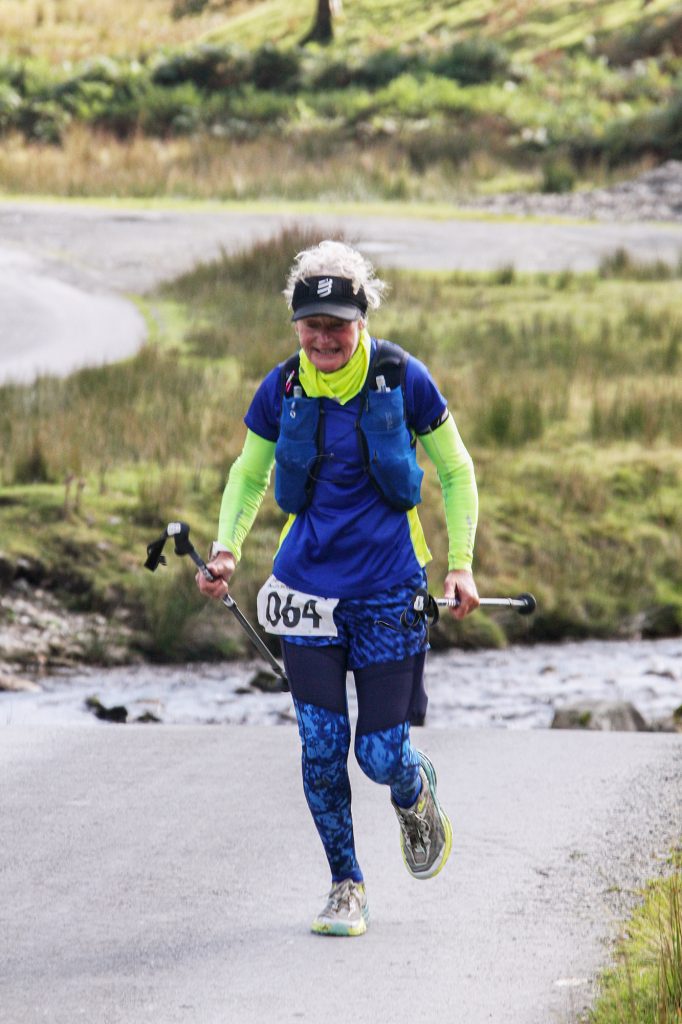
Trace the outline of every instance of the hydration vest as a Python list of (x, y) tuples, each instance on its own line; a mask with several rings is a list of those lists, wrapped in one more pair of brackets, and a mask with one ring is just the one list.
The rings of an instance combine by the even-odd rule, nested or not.
[[(423, 473), (416, 460), (416, 441), (407, 425), (405, 393), (405, 373), (408, 356), (397, 344), (378, 339), (360, 395), (360, 410), (355, 423), (364, 470), (385, 501), (395, 510), (408, 511), (421, 501), (420, 489)], [(299, 381), (299, 354), (295, 353), (282, 365), (280, 375), (282, 402), (279, 437), (276, 444), (275, 499), (282, 509), (290, 513), (299, 513), (311, 503), (315, 483), (314, 468), (324, 447), (324, 417), (321, 399), (307, 397)]]

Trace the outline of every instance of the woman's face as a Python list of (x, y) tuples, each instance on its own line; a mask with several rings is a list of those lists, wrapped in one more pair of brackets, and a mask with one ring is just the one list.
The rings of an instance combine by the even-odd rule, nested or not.
[(321, 372), (330, 373), (342, 368), (348, 362), (358, 346), (360, 334), (365, 325), (365, 320), (347, 321), (324, 315), (318, 315), (303, 318), (294, 323), (301, 346), (311, 363)]

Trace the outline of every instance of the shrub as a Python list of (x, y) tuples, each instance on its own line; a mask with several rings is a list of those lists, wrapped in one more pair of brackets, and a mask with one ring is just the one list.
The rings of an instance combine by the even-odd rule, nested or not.
[(20, 94), (9, 84), (0, 80), (0, 131), (5, 131), (14, 126), (17, 121), (22, 102)]
[(54, 81), (54, 75), (48, 67), (34, 62), (29, 63), (11, 59), (0, 62), (0, 79), (17, 91), (21, 96), (29, 98), (44, 99), (48, 98)]
[(662, 156), (678, 159), (682, 157), (682, 89), (680, 89), (663, 110), (659, 116), (653, 115), (651, 119), (652, 133), (651, 144)]
[(379, 112), (400, 119), (414, 118), (423, 119), (431, 119), (440, 112), (446, 116), (454, 114), (467, 114), (469, 110), (469, 98), (459, 85), (447, 79), (430, 74), (422, 78), (406, 73), (395, 79), (388, 85), (373, 95), (371, 107), (363, 113)]
[(292, 50), (281, 51), (272, 44), (266, 43), (254, 53), (251, 78), (256, 88), (264, 90), (275, 90), (292, 91), (299, 83), (301, 61), (300, 56), (296, 51)]
[(371, 89), (380, 87), (405, 73), (412, 73), (425, 68), (426, 63), (420, 55), (391, 48), (387, 48), (371, 54), (357, 69), (353, 77), (355, 83)]
[(152, 72), (152, 80), (155, 84), (163, 86), (173, 86), (188, 82), (192, 83), (200, 89), (209, 92), (237, 87), (248, 80), (252, 72), (252, 63), (250, 55), (243, 49), (237, 46), (217, 46), (203, 45), (194, 50), (177, 53), (169, 56), (157, 63)]
[(118, 61), (110, 57), (104, 56), (98, 56), (87, 61), (81, 66), (78, 78), (83, 80), (113, 82), (119, 82), (132, 76), (138, 78), (142, 70), (142, 66), (137, 62)]
[(564, 160), (551, 160), (543, 166), (543, 176), (540, 190), (544, 193), (567, 193), (574, 189), (576, 181), (576, 175), (574, 169), (568, 161)]
[(310, 87), (319, 90), (330, 90), (345, 89), (356, 82), (357, 68), (344, 61), (340, 60), (323, 65), (320, 69), (313, 70), (310, 75)]
[(83, 80), (75, 80), (58, 90), (58, 95), (61, 103), (68, 112), (80, 120), (93, 122), (104, 116), (115, 94), (115, 86), (108, 82), (82, 79)]
[(138, 124), (145, 133), (162, 136), (174, 134), (191, 134), (200, 127), (202, 120), (201, 97), (195, 86), (189, 82), (171, 89), (149, 86), (144, 92), (144, 101), (138, 113)]
[(24, 88), (26, 72), (26, 65), (14, 59), (4, 58), (0, 60), (0, 82), (11, 87), (19, 92), (23, 92)]
[(32, 100), (23, 104), (17, 111), (16, 118), (16, 125), (26, 138), (33, 141), (57, 145), (61, 142), (63, 134), (71, 120), (67, 111), (57, 102), (53, 100)]
[(599, 153), (604, 154), (611, 166), (647, 155), (652, 154), (664, 159), (682, 159), (682, 90), (678, 90), (666, 105), (636, 118), (617, 122), (602, 140), (597, 139), (583, 140), (581, 145), (574, 148), (584, 157), (591, 157)]
[(92, 120), (101, 114), (105, 114), (109, 106), (113, 103), (120, 102), (122, 97), (128, 99), (139, 95), (148, 80), (147, 72), (138, 61), (118, 61), (105, 57), (99, 57), (83, 63), (77, 73), (62, 81), (50, 83), (43, 91), (44, 96), (48, 97), (75, 116), (85, 120)]
[(427, 63), (421, 54), (390, 48), (385, 48), (368, 56), (364, 60), (353, 58), (321, 63), (317, 61), (308, 64), (304, 83), (307, 88), (322, 90), (339, 90), (354, 86), (370, 89), (381, 88), (405, 73), (416, 73), (427, 69)]
[(431, 62), (431, 70), (438, 74), (455, 80), (464, 85), (477, 85), (507, 75), (510, 70), (510, 59), (505, 49), (491, 39), (473, 38), (455, 43), (451, 48)]
[(132, 90), (126, 88), (115, 91), (110, 103), (93, 115), (93, 123), (112, 131), (121, 138), (127, 137), (139, 130), (151, 135), (163, 136), (191, 133), (199, 127), (202, 119), (200, 94), (191, 82), (168, 89), (143, 82)]
[(273, 90), (258, 90), (249, 85), (239, 94), (230, 100), (230, 112), (232, 117), (247, 122), (265, 124), (271, 128), (279, 121), (287, 120), (291, 113), (292, 105), (291, 97), (281, 92)]

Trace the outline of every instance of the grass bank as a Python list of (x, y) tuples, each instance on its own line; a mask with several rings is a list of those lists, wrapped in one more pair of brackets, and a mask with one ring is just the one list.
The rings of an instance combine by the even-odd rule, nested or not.
[[(476, 463), (482, 499), (475, 568), (482, 593), (535, 592), (540, 607), (533, 619), (478, 613), (462, 625), (447, 622), (434, 633), (435, 643), (479, 645), (588, 636), (673, 635), (682, 630), (682, 389), (679, 372), (682, 322), (675, 294), (678, 269), (637, 267), (622, 257), (606, 262), (599, 274), (520, 275), (507, 268), (490, 275), (387, 273), (392, 295), (370, 325), (374, 334), (392, 338), (426, 361), (447, 398)], [(145, 545), (169, 519), (187, 518), (200, 547), (212, 540), (226, 471), (243, 444), (243, 413), (260, 378), (295, 348), (280, 292), (292, 254), (317, 237), (292, 230), (254, 249), (198, 268), (145, 302), (153, 340), (138, 356), (122, 364), (82, 371), (64, 380), (44, 378), (29, 387), (0, 388), (0, 521), (8, 559), (24, 556), (42, 564), (42, 578), (57, 588), (66, 566), (86, 581), (67, 590), (75, 604), (107, 608), (123, 601), (136, 611), (148, 655), (182, 657), (232, 651), (236, 640), (194, 594), (187, 565), (174, 565), (163, 581), (142, 571)], [(269, 493), (246, 548), (238, 579), (239, 600), (252, 615), (256, 590), (269, 569), (283, 517)], [(422, 517), (434, 560), (431, 572), (433, 591), (440, 592), (447, 547), (437, 479), (427, 464)]]
[(613, 967), (601, 978), (599, 998), (588, 1018), (590, 1024), (675, 1024), (682, 1020), (682, 877), (678, 870), (668, 878), (651, 883), (646, 892), (642, 904), (628, 923), (615, 955)]

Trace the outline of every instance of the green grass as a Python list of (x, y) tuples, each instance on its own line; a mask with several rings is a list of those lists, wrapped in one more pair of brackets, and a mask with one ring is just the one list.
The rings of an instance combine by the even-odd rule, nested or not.
[[(65, 61), (78, 61), (99, 53), (138, 57), (163, 48), (186, 46), (200, 42), (238, 43), (253, 50), (267, 40), (279, 46), (290, 47), (301, 39), (313, 18), (314, 2), (292, 5), (290, 0), (236, 0), (228, 5), (215, 1), (197, 4), (198, 13), (181, 17), (173, 16), (190, 6), (161, 0), (148, 0), (143, 12), (133, 0), (101, 0), (95, 5), (85, 5), (79, 0), (4, 0), (0, 55), (34, 57), (55, 64)], [(496, 39), (515, 51), (522, 60), (582, 45), (586, 36), (596, 39), (627, 36), (635, 27), (648, 38), (676, 9), (671, 0), (654, 0), (643, 9), (640, 0), (600, 0), (596, 3), (572, 3), (568, 0), (541, 0), (535, 3), (487, 0), (465, 0), (426, 4), (413, 0), (354, 0), (336, 20), (335, 47), (348, 52), (383, 47), (388, 37), (395, 46), (418, 45), (428, 50), (442, 43), (443, 39), (473, 35)]]
[[(545, 0), (537, 3), (497, 2), (493, 0), (464, 0), (425, 5), (417, 0), (354, 0), (336, 22), (336, 43), (349, 49), (380, 45), (388, 37), (395, 45), (418, 44), (426, 47), (436, 45), (441, 38), (460, 35), (478, 35), (495, 38), (516, 51), (521, 59), (531, 59), (540, 53), (568, 49), (583, 43), (586, 36), (598, 37), (626, 31), (634, 24), (652, 20), (673, 10), (675, 5), (666, 0), (653, 0), (644, 16), (640, 0), (603, 0), (597, 3), (572, 3), (568, 0)], [(288, 0), (266, 0), (250, 5), (249, 9), (208, 34), (209, 40), (238, 42), (249, 47), (257, 46), (266, 38), (283, 45), (292, 45), (301, 38), (310, 23), (313, 5), (297, 5), (294, 13)]]
[(677, 872), (668, 878), (651, 883), (640, 907), (628, 923), (625, 934), (617, 950), (614, 965), (601, 979), (599, 998), (589, 1017), (589, 1024), (678, 1024), (682, 1019), (682, 876)]
[[(613, 259), (596, 274), (525, 275), (507, 271), (493, 273), (385, 274), (391, 285), (389, 299), (370, 324), (372, 332), (395, 340), (426, 361), (447, 398), (477, 466), (482, 505), (475, 568), (482, 593), (535, 592), (540, 607), (532, 619), (479, 613), (461, 626), (449, 621), (434, 633), (437, 643), (497, 644), (517, 640), (676, 634), (682, 630), (682, 391), (679, 372), (680, 311), (670, 280)], [(81, 371), (64, 380), (43, 378), (30, 387), (0, 388), (0, 519), (6, 551), (40, 558), (52, 573), (62, 564), (64, 538), (88, 551), (88, 559), (74, 563), (88, 580), (87, 601), (107, 607), (117, 594), (160, 639), (148, 648), (158, 657), (169, 650), (155, 602), (162, 599), (157, 578), (147, 579), (141, 567), (147, 542), (168, 520), (187, 518), (201, 548), (213, 538), (225, 473), (243, 444), (245, 407), (264, 373), (296, 347), (280, 290), (292, 255), (317, 237), (294, 229), (251, 250), (198, 268), (144, 301), (153, 341), (138, 356), (117, 365)], [(237, 579), (238, 595), (252, 615), (257, 588), (269, 571), (283, 517), (269, 493), (247, 544)], [(422, 517), (433, 556), (432, 587), (439, 594), (447, 546), (437, 479), (427, 464)], [(173, 656), (210, 648), (209, 613), (187, 605), (188, 632), (171, 628)], [(171, 590), (162, 590), (174, 624), (178, 613)], [(78, 511), (72, 506), (80, 478), (86, 481)], [(68, 509), (64, 509), (66, 478), (72, 477)]]

